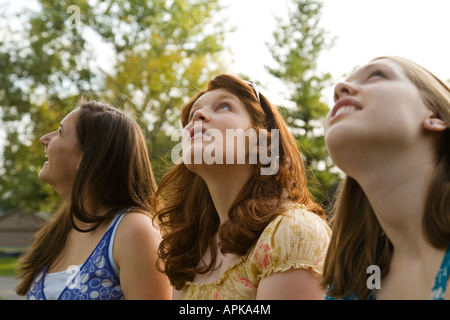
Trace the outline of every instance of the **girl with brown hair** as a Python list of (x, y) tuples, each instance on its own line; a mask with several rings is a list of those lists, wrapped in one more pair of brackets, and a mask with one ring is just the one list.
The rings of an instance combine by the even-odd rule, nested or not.
[(20, 295), (27, 295), (27, 299), (59, 299), (63, 300), (86, 299), (114, 300), (119, 299), (171, 299), (171, 289), (167, 278), (156, 269), (157, 256), (156, 252), (160, 238), (152, 223), (154, 211), (152, 204), (156, 187), (143, 134), (137, 123), (122, 112), (108, 105), (93, 101), (83, 102), (63, 119), (57, 131), (50, 132), (40, 139), (48, 159), (39, 173), (39, 179), (50, 184), (64, 201), (63, 206), (36, 235), (35, 242), (20, 262), (19, 270), (22, 280), (16, 291)]
[(450, 91), (448, 86), (422, 67), (406, 59), (398, 57), (379, 57), (352, 73), (346, 80), (335, 87), (335, 105), (327, 117), (325, 125), (325, 138), (331, 158), (346, 175), (341, 186), (334, 209), (333, 233), (324, 269), (324, 285), (329, 287), (328, 298), (363, 299), (450, 299), (450, 292), (446, 289), (450, 267)]
[[(322, 208), (313, 201), (306, 187), (305, 172), (297, 145), (278, 110), (258, 91), (255, 84), (229, 75), (219, 75), (209, 82), (206, 89), (201, 91), (182, 107), (181, 122), (184, 129), (183, 162), (175, 165), (161, 180), (157, 195), (162, 201), (162, 207), (156, 214), (163, 238), (159, 248), (159, 254), (164, 264), (163, 270), (168, 276), (175, 289), (174, 299), (323, 299), (325, 292), (320, 287), (320, 276), (330, 234)], [(256, 153), (258, 161), (250, 161)]]

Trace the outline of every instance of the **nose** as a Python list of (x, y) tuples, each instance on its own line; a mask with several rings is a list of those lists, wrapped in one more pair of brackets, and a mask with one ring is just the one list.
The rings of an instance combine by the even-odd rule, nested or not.
[(39, 139), (40, 143), (46, 147), (49, 143), (52, 137), (52, 134), (53, 132), (49, 133), (48, 133), (43, 136)]
[(358, 89), (357, 86), (349, 82), (345, 81), (341, 82), (340, 82), (335, 86), (334, 93), (334, 100), (335, 102), (339, 100), (342, 97), (346, 95), (354, 95), (358, 93)]
[(209, 117), (207, 113), (204, 109), (199, 109), (195, 111), (193, 115), (193, 121), (208, 121), (209, 119)]

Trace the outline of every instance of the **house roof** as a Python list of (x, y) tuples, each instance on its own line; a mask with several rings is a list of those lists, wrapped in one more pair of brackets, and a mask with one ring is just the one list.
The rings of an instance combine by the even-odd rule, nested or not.
[(10, 211), (9, 211), (0, 217), (0, 232), (5, 231), (18, 231), (31, 230), (36, 231), (37, 228), (41, 227), (46, 220), (42, 214), (36, 213), (28, 213), (22, 209), (15, 209)]
[(42, 214), (36, 213), (28, 213), (22, 209), (15, 209), (6, 213), (0, 217), (0, 253), (5, 250), (9, 250), (12, 248), (25, 248), (31, 245), (33, 240), (33, 236), (40, 228), (47, 219), (42, 216)]

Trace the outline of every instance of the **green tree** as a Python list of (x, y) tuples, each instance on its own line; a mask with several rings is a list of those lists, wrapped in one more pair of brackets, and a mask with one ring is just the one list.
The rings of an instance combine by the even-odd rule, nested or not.
[(332, 46), (332, 41), (327, 41), (327, 32), (320, 25), (322, 2), (312, 0), (293, 0), (292, 5), (289, 9), (288, 21), (278, 18), (278, 23), (274, 35), (274, 44), (270, 45), (269, 49), (277, 65), (273, 67), (267, 67), (268, 72), (282, 81), (288, 89), (288, 95), (287, 99), (293, 102), (294, 106), (281, 108), (292, 131), (298, 142), (300, 148), (305, 156), (305, 164), (309, 172), (309, 186), (311, 191), (321, 203), (328, 206), (329, 196), (335, 187), (337, 175), (333, 169), (333, 165), (328, 156), (323, 134), (323, 120), (330, 109), (322, 100), (322, 90), (329, 84), (331, 77), (330, 73), (320, 74), (317, 70), (317, 64), (320, 53)]
[[(69, 110), (73, 109), (80, 97), (102, 99), (132, 114), (139, 122), (146, 136), (156, 175), (160, 176), (165, 169), (165, 163), (158, 157), (167, 153), (176, 142), (170, 141), (170, 132), (176, 127), (181, 104), (198, 88), (198, 84), (208, 79), (220, 66), (218, 55), (222, 48), (225, 26), (214, 22), (214, 16), (220, 8), (218, 0), (72, 0), (36, 0), (36, 9), (24, 9), (15, 14), (0, 10), (0, 108), (2, 119), (2, 129), (8, 134), (3, 147), (3, 162), (0, 166), (0, 211), (19, 206), (32, 210), (42, 210), (51, 211), (58, 203), (58, 197), (51, 188), (36, 178), (44, 160), (44, 150), (38, 139), (45, 133), (55, 129)], [(101, 64), (106, 60), (111, 60), (108, 68)], [(21, 21), (21, 27), (17, 28), (17, 21)]]
[(43, 2), (41, 11), (24, 10), (16, 13), (2, 12), (3, 17), (0, 32), (0, 64), (2, 68), (0, 75), (0, 104), (3, 124), (2, 128), (6, 134), (6, 139), (3, 143), (0, 185), (0, 210), (4, 211), (15, 207), (21, 207), (31, 210), (50, 210), (55, 207), (58, 197), (49, 187), (38, 180), (37, 175), (45, 160), (43, 148), (38, 139), (45, 133), (56, 128), (60, 120), (74, 104), (73, 94), (80, 92), (75, 88), (85, 88), (90, 86), (93, 75), (89, 70), (87, 59), (81, 59), (85, 42), (81, 35), (75, 31), (67, 32), (64, 22), (65, 17), (58, 14), (63, 8), (57, 1)]
[[(131, 104), (133, 112), (138, 119), (145, 119), (143, 126), (157, 178), (163, 173), (165, 166), (164, 157), (177, 142), (171, 141), (170, 130), (179, 125), (179, 113), (182, 103), (198, 89), (198, 84), (207, 80), (221, 67), (216, 62), (221, 51), (224, 38), (223, 26), (213, 21), (214, 16), (220, 8), (217, 0), (211, 1), (207, 0), (197, 1), (176, 0), (172, 1), (158, 0), (152, 2), (152, 6), (144, 9), (140, 6), (130, 7), (119, 5), (115, 14), (110, 6), (103, 12), (96, 12), (95, 17), (100, 17), (93, 26), (107, 41), (114, 44), (117, 55), (114, 71), (106, 76), (106, 89), (110, 99), (117, 98), (117, 92)], [(126, 25), (134, 32), (125, 34), (121, 25), (115, 25), (113, 21), (126, 21)]]

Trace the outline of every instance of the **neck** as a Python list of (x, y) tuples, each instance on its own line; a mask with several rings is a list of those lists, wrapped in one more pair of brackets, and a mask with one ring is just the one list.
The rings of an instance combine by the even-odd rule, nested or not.
[[(88, 199), (83, 203), (84, 208), (83, 209), (90, 215), (97, 217), (101, 217), (106, 215), (111, 208), (104, 205), (100, 203), (98, 203), (89, 199)], [(81, 221), (81, 220), (74, 216), (74, 220), (77, 226), (82, 229), (88, 229), (94, 226), (94, 224)], [(70, 206), (70, 200), (65, 202)]]
[(71, 203), (72, 185), (73, 184), (67, 185), (54, 185), (52, 184), (53, 189), (56, 191), (63, 200), (65, 203), (69, 204)]
[(232, 204), (236, 199), (239, 193), (250, 177), (251, 173), (251, 169), (250, 165), (228, 165), (211, 165), (202, 171), (200, 175), (205, 181), (220, 219), (220, 225), (228, 221), (228, 213)]
[(396, 252), (409, 255), (419, 255), (429, 249), (431, 245), (425, 237), (422, 223), (429, 183), (434, 171), (434, 159), (424, 156), (420, 157), (409, 155), (405, 155), (377, 163), (373, 161), (365, 169), (355, 173), (354, 177), (358, 182), (367, 196), (382, 228), (392, 243)]

